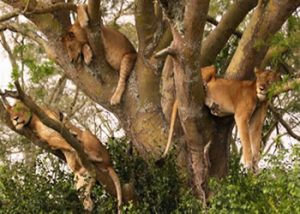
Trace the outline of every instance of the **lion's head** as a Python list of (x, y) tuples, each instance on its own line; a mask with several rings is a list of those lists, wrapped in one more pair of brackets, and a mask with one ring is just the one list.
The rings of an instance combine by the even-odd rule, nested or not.
[(62, 41), (67, 50), (68, 55), (71, 62), (80, 62), (81, 58), (82, 50), (84, 46), (88, 41), (86, 33), (80, 26), (78, 22), (75, 22), (70, 28), (66, 34), (62, 37)]
[(17, 130), (21, 130), (23, 127), (29, 123), (31, 118), (32, 114), (28, 107), (25, 106), (22, 102), (18, 101), (11, 107), (10, 107), (7, 109), (10, 116), (10, 118), (13, 124)]
[(257, 96), (260, 101), (262, 101), (266, 100), (268, 90), (273, 83), (280, 80), (280, 75), (277, 73), (273, 71), (267, 70), (263, 70), (255, 68), (256, 84), (256, 88)]

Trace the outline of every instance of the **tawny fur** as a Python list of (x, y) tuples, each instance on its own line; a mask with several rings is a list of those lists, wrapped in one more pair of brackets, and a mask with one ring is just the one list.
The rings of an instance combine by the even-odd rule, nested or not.
[(100, 142), (96, 136), (92, 134), (89, 130), (85, 130), (83, 131), (69, 122), (64, 123), (66, 126), (70, 131), (83, 145), (84, 150), (85, 152), (88, 156), (90, 160), (94, 162), (94, 163), (97, 167), (97, 169), (101, 169), (103, 171), (107, 171), (109, 175), (112, 179), (116, 189), (118, 204), (118, 211), (120, 210), (122, 203), (122, 190), (120, 180), (117, 174), (112, 166), (110, 159), (110, 156), (107, 150), (104, 145)]
[[(36, 133), (40, 138), (49, 144), (52, 149), (62, 151), (66, 159), (69, 168), (73, 171), (75, 180), (76, 189), (78, 190), (83, 188), (82, 194), (84, 209), (91, 211), (93, 208), (93, 202), (91, 198), (91, 192), (96, 181), (83, 166), (79, 158), (77, 153), (66, 141), (59, 133), (44, 125), (36, 115), (31, 113), (29, 109), (21, 102), (17, 102), (13, 107), (8, 107), (7, 109), (10, 115), (11, 120), (16, 129), (20, 130), (26, 126)], [(107, 150), (97, 138), (97, 137), (87, 130), (83, 131), (72, 124), (69, 121), (66, 126), (77, 138), (83, 145), (84, 150), (88, 157), (96, 166), (96, 170), (107, 171), (114, 182), (117, 194), (118, 204), (118, 211), (122, 203), (122, 194), (120, 181), (118, 176), (114, 170), (111, 163), (109, 154)], [(44, 108), (45, 113), (51, 118), (57, 121), (61, 122), (61, 119), (58, 113), (47, 108)]]
[[(115, 105), (119, 103), (124, 92), (126, 85), (126, 80), (130, 74), (134, 66), (136, 59), (137, 55), (135, 50), (133, 46), (130, 42), (127, 37), (118, 31), (112, 28), (101, 26), (101, 37), (103, 42), (106, 60), (111, 66), (115, 70), (119, 71), (119, 78), (117, 87), (110, 101), (111, 105)], [(85, 28), (88, 24), (88, 16), (84, 5), (79, 5), (77, 10), (78, 14), (78, 19), (71, 27), (66, 35), (62, 39), (63, 42), (67, 50), (69, 58), (72, 62), (79, 63), (82, 61), (81, 56), (83, 56), (84, 63), (89, 64), (92, 60), (93, 54), (88, 42), (87, 34)]]
[[(267, 92), (273, 82), (274, 83), (280, 79), (279, 75), (273, 71), (255, 69), (256, 80), (252, 81), (229, 80), (215, 77), (216, 69), (212, 66), (201, 69), (202, 76), (206, 90), (205, 104), (210, 108), (212, 114), (221, 117), (234, 114), (234, 118), (237, 126), (243, 149), (241, 161), (245, 168), (256, 169), (260, 156), (260, 148), (262, 127), (267, 111)], [(177, 101), (175, 101), (170, 126), (170, 132), (173, 130), (177, 109)], [(172, 133), (169, 132), (169, 137), (166, 148), (169, 149), (170, 146)], [(164, 157), (167, 153), (167, 149), (164, 154)]]
[(267, 94), (268, 90), (272, 84), (280, 79), (279, 75), (273, 71), (255, 69), (256, 80), (252, 81), (229, 80), (220, 78), (215, 78), (208, 82), (206, 94), (205, 103), (211, 109), (211, 113), (220, 117), (234, 114), (234, 117), (242, 145), (242, 155), (241, 162), (245, 168), (256, 169), (259, 159), (262, 127), (266, 115), (267, 107)]

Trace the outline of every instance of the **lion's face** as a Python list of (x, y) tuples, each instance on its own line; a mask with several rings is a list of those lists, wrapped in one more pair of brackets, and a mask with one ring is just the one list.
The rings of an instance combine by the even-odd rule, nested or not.
[(78, 62), (80, 59), (81, 52), (82, 46), (83, 45), (79, 42), (77, 40), (74, 33), (72, 32), (68, 32), (63, 38), (62, 40), (67, 50), (68, 56), (71, 62)]
[(266, 100), (268, 90), (273, 83), (279, 80), (280, 80), (280, 78), (279, 74), (273, 71), (267, 70), (265, 70), (255, 69), (256, 81), (256, 88), (257, 96), (260, 101), (262, 101)]
[(82, 48), (85, 43), (87, 43), (87, 36), (84, 30), (80, 27), (79, 22), (78, 24), (77, 22), (73, 24), (66, 34), (66, 35), (63, 36), (62, 41), (66, 48), (68, 53), (69, 58), (71, 62), (80, 62), (81, 58)]
[(23, 103), (19, 102), (16, 103), (16, 104), (8, 109), (9, 115), (10, 113), (10, 118), (13, 124), (17, 130), (21, 130), (25, 125), (29, 123), (30, 120), (32, 115), (30, 111)]

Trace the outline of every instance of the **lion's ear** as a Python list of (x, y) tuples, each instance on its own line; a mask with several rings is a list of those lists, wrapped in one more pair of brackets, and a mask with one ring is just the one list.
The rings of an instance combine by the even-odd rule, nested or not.
[(85, 64), (88, 65), (91, 63), (93, 55), (93, 53), (90, 46), (88, 44), (84, 44), (83, 49), (82, 47), (82, 52)]
[(254, 72), (256, 76), (262, 73), (263, 71), (263, 70), (256, 67), (254, 68)]
[(84, 28), (88, 26), (88, 24), (89, 18), (87, 13), (87, 9), (86, 5), (81, 4), (77, 6), (77, 19), (79, 23), (80, 27)]

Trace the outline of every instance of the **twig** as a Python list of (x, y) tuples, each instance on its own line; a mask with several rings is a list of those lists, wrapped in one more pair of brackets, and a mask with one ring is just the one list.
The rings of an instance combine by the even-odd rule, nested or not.
[(294, 133), (292, 129), (285, 121), (281, 116), (271, 104), (268, 105), (270, 106), (268, 106), (271, 111), (278, 120), (286, 130), (290, 136), (291, 136), (297, 140), (300, 141), (300, 136)]
[(57, 100), (58, 95), (60, 95), (61, 94), (63, 89), (65, 86), (64, 87), (66, 80), (66, 75), (64, 74), (58, 81), (51, 95), (50, 96), (48, 103), (48, 105), (51, 105), (53, 101), (55, 103)]

